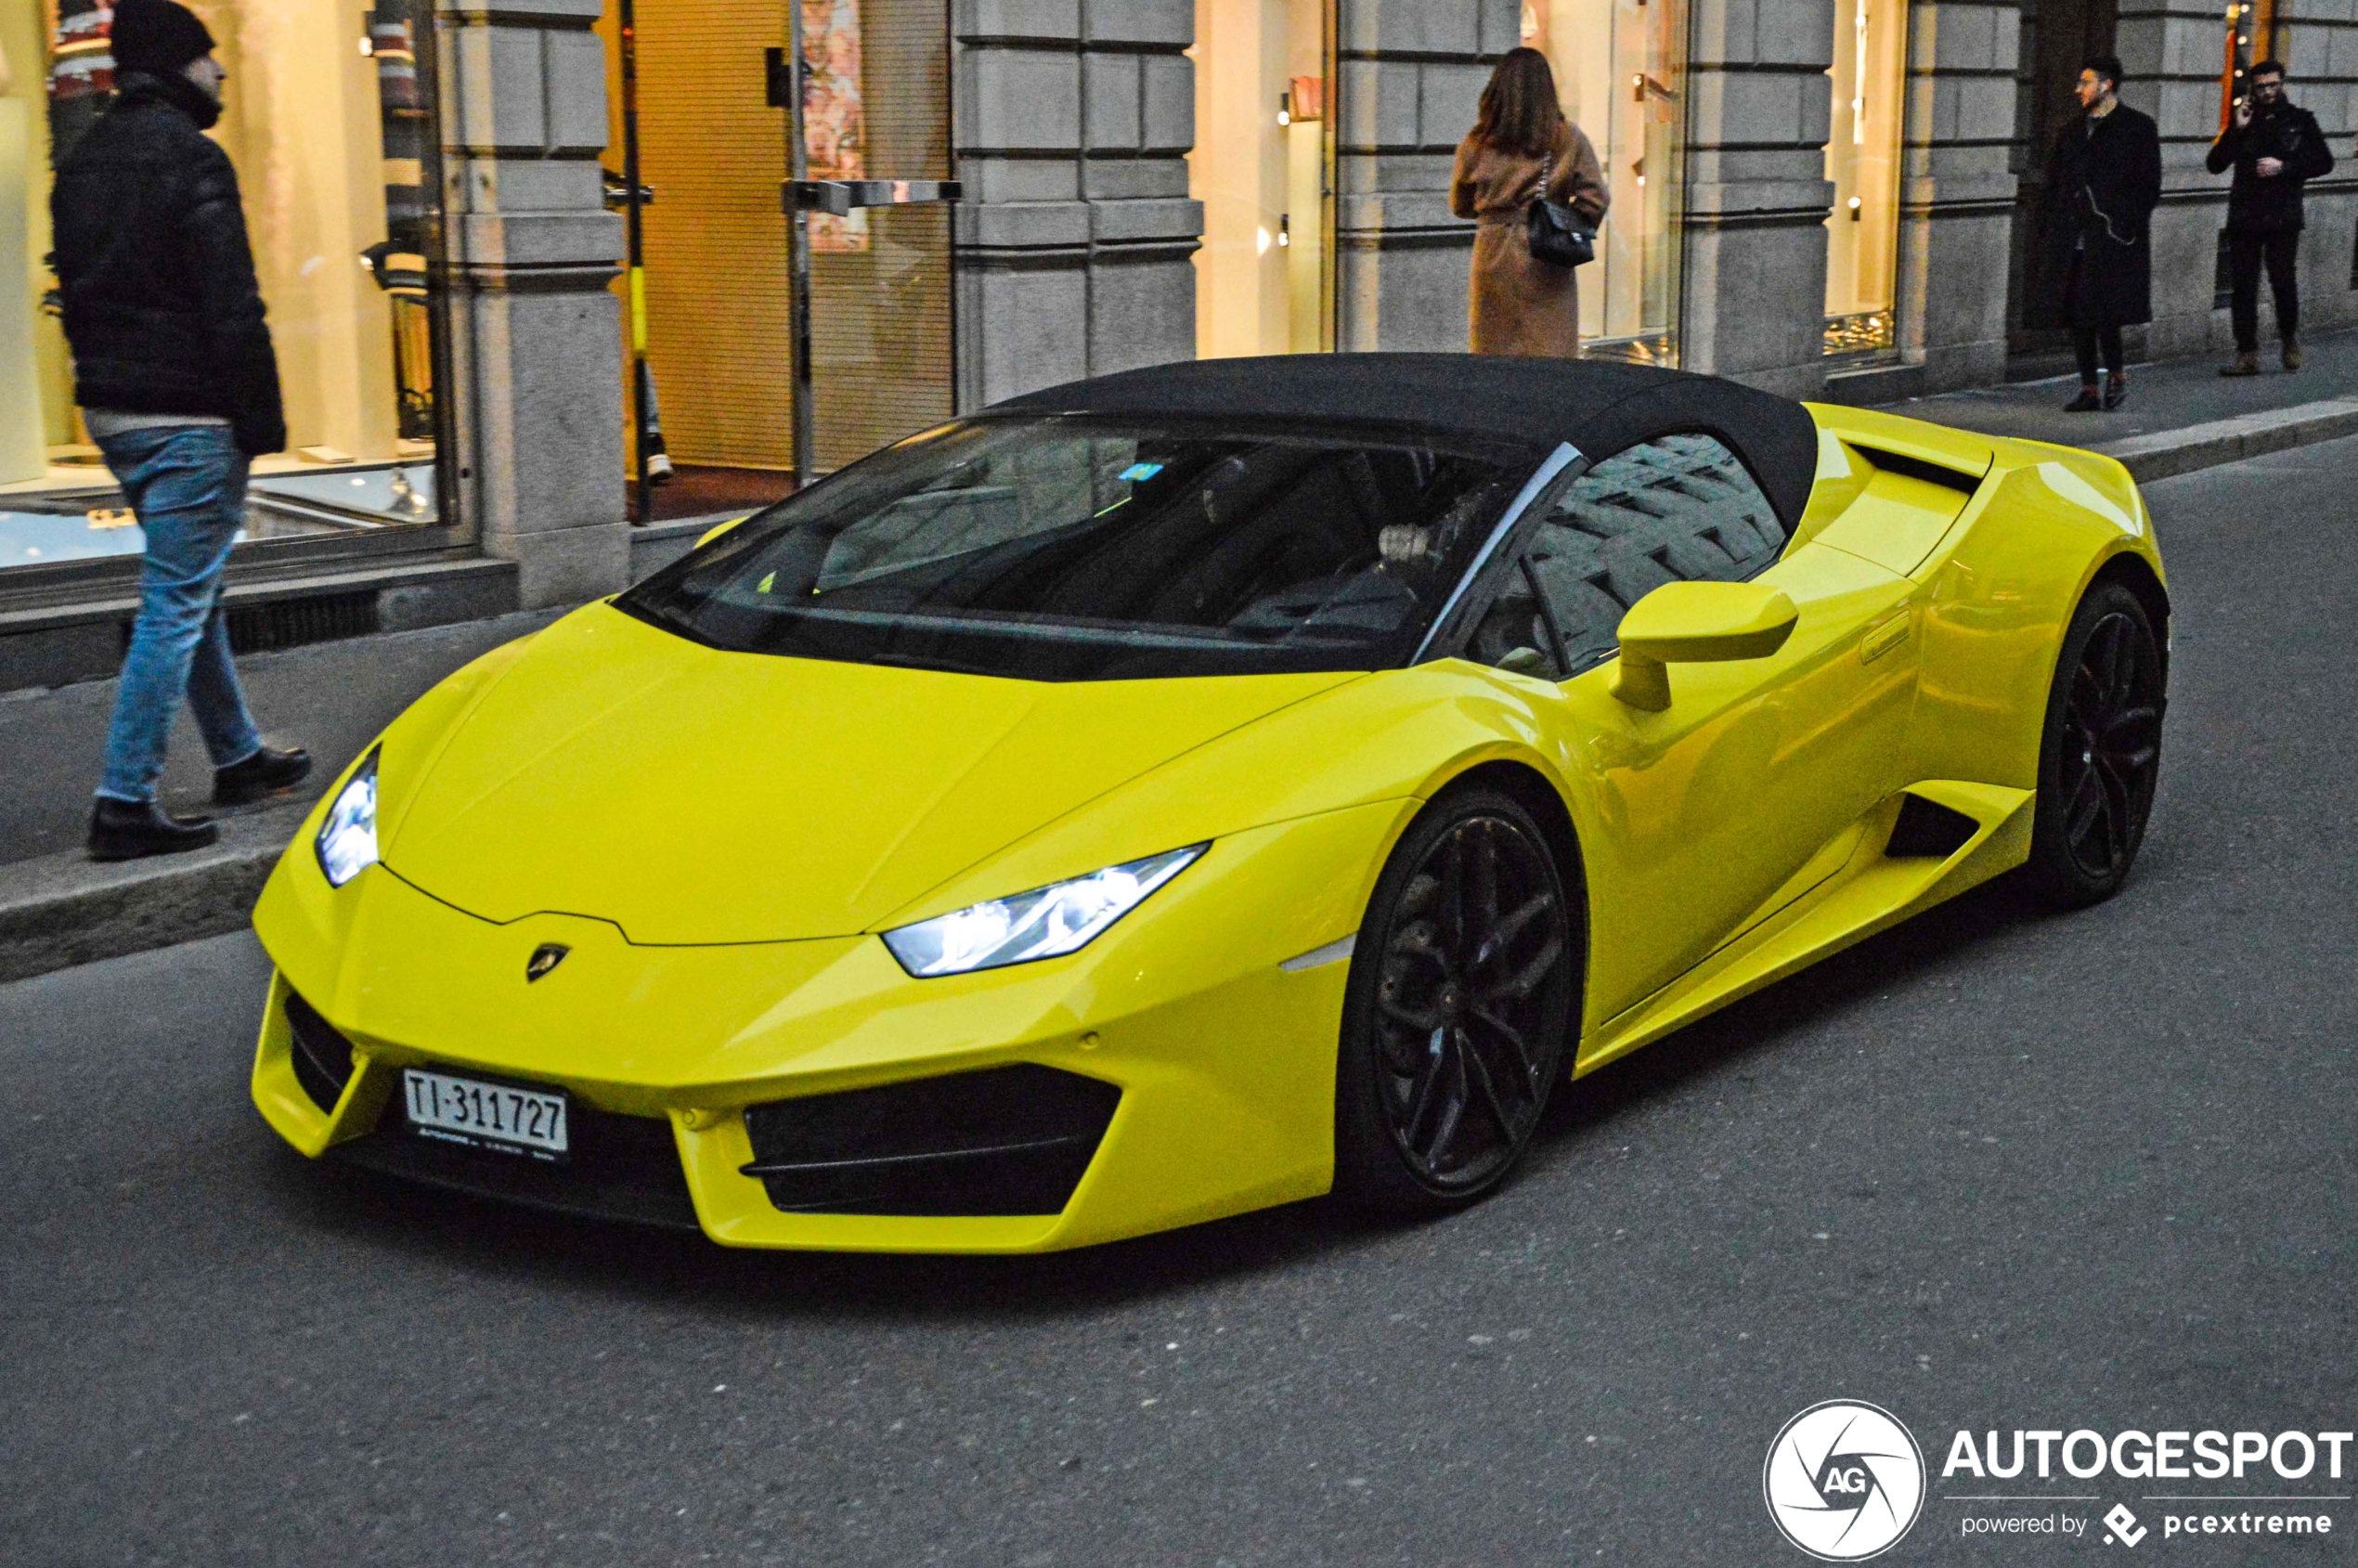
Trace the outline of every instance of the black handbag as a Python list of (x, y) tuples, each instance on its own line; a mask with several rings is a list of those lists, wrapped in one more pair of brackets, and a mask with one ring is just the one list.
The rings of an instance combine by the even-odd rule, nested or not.
[(1595, 230), (1584, 221), (1571, 205), (1548, 200), (1546, 194), (1552, 178), (1552, 154), (1545, 162), (1538, 191), (1527, 208), (1527, 242), (1530, 256), (1538, 262), (1572, 269), (1593, 261)]

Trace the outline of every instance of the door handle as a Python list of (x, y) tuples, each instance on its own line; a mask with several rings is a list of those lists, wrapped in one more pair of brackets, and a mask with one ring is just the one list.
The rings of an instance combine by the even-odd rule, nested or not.
[(1911, 613), (1905, 606), (1881, 621), (1869, 627), (1863, 634), (1859, 646), (1861, 664), (1870, 664), (1898, 646), (1907, 639), (1911, 624)]

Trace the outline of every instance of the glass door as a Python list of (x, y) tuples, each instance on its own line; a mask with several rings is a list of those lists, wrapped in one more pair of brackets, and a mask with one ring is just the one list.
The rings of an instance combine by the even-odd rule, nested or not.
[[(950, 178), (948, 0), (635, 0), (635, 100), (643, 233), (643, 278), (636, 296), (621, 279), (627, 368), (635, 323), (644, 343), (650, 419), (672, 472), (651, 489), (651, 521), (750, 509), (792, 493), (793, 390), (786, 226), (779, 197), (786, 173), (786, 114), (767, 103), (763, 50), (786, 45), (792, 4), (800, 3), (809, 70), (804, 104), (810, 177), (820, 180)], [(811, 219), (815, 472), (822, 475), (952, 414), (950, 215), (937, 204), (870, 208)], [(619, 4), (608, 0), (600, 27), (609, 45), (611, 123), (606, 166), (611, 206), (623, 206), (625, 136)], [(625, 369), (626, 431), (641, 384)]]

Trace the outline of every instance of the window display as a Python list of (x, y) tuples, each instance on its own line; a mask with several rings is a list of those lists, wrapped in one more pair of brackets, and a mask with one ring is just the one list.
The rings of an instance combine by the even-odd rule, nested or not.
[[(191, 0), (227, 71), (222, 119), (211, 133), (234, 163), (279, 365), (289, 430), (287, 449), (254, 462), (244, 539), (362, 533), (443, 521), (437, 500), (434, 331), (429, 281), (439, 232), (427, 0), (298, 5), (294, 0)], [(50, 174), (114, 98), (109, 7), (96, 0), (0, 0), (0, 570), (137, 553), (144, 543), (74, 407), (72, 363), (57, 315), (48, 265)]]
[(1196, 143), (1188, 158), (1190, 193), (1203, 203), (1203, 240), (1193, 257), (1197, 279), (1197, 343), (1198, 357), (1319, 351), (1332, 346), (1330, 254), (1326, 240), (1326, 19), (1322, 0), (1199, 0), (1191, 56), (1196, 65)]
[(1903, 0), (1837, 0), (1833, 61), (1830, 72), (1833, 110), (1825, 158), (1826, 176), (1835, 187), (1833, 206), (1827, 222), (1828, 259), (1824, 353), (1874, 358), (1893, 351), (1899, 153), (1907, 7)]
[(1599, 155), (1613, 200), (1597, 239), (1597, 261), (1579, 279), (1583, 356), (1676, 364), (1683, 196), (1684, 10), (1678, 0), (1526, 0), (1522, 8), (1522, 41), (1548, 56), (1567, 115), (1587, 134)]

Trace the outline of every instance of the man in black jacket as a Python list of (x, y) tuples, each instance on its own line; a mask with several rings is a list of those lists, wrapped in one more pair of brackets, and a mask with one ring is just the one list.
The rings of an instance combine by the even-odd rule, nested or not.
[[(2066, 411), (2116, 410), (2127, 395), (2121, 329), (2151, 320), (2149, 219), (2161, 192), (2159, 148), (2155, 121), (2118, 98), (2123, 68), (2115, 57), (2096, 57), (2086, 61), (2075, 92), (2086, 112), (2064, 125), (2050, 153), (2039, 264), (2040, 285), (2032, 293), (2027, 326), (2070, 328), (2082, 384)], [(2101, 395), (2096, 381), (2100, 351), (2106, 375)]]
[(222, 71), (204, 24), (175, 0), (117, 0), (110, 27), (119, 97), (59, 164), (53, 190), (54, 257), (84, 419), (145, 532), (140, 605), (123, 666), (88, 838), (94, 859), (119, 860), (200, 848), (217, 835), (210, 821), (174, 819), (154, 799), (172, 721), (185, 695), (214, 764), (215, 802), (241, 804), (298, 784), (310, 769), (306, 754), (265, 746), (246, 708), (219, 600), (231, 543), (242, 522), (249, 460), (286, 444), (278, 376), (232, 167), (224, 150), (201, 134), (220, 118)]
[(2221, 374), (2244, 377), (2258, 374), (2258, 278), (2264, 262), (2275, 305), (2283, 366), (2296, 371), (2303, 361), (2299, 343), (2298, 247), (2304, 222), (2302, 186), (2330, 171), (2335, 161), (2313, 114), (2286, 100), (2284, 67), (2266, 59), (2248, 69), (2247, 96), (2235, 101), (2231, 124), (2217, 137), (2205, 162), (2213, 175), (2234, 168), (2227, 223), (2232, 282), (2232, 317), (2238, 356)]

